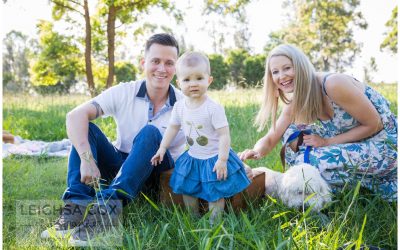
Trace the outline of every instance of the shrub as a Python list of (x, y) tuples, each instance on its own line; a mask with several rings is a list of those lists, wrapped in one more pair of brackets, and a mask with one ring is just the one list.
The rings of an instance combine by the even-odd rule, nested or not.
[(217, 54), (211, 54), (213, 55), (209, 55), (209, 57), (211, 68), (211, 75), (212, 75), (214, 79), (212, 84), (210, 85), (210, 89), (221, 89), (228, 83), (229, 75), (229, 67), (222, 56)]

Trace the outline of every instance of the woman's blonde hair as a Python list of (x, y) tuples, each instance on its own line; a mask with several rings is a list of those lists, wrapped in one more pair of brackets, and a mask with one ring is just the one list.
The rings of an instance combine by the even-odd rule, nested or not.
[[(279, 97), (284, 103), (292, 105), (291, 112), (291, 122), (302, 123), (313, 123), (322, 112), (322, 94), (319, 83), (317, 81), (314, 67), (304, 53), (299, 49), (292, 45), (287, 44), (283, 44), (274, 48), (269, 54), (266, 63), (264, 79), (263, 96), (261, 108), (255, 119), (255, 125), (258, 126), (258, 131), (263, 130), (271, 117), (274, 129), (275, 127), (278, 105), (278, 95), (276, 94), (279, 90)], [(276, 86), (273, 82), (270, 64), (271, 57), (284, 56), (290, 59), (293, 65), (295, 75), (293, 80), (294, 88), (292, 99), (290, 99), (280, 90)]]

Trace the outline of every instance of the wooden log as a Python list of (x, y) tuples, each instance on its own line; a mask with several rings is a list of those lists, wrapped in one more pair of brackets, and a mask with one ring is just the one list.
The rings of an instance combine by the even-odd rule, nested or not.
[[(235, 212), (242, 210), (247, 208), (248, 203), (253, 203), (260, 199), (264, 196), (265, 188), (265, 173), (261, 173), (253, 178), (248, 188), (232, 197), (230, 197), (227, 201), (226, 209), (230, 204)], [(169, 185), (169, 181), (173, 171), (173, 169), (161, 173), (160, 178), (160, 202), (169, 206), (173, 204), (180, 206), (184, 206), (182, 195), (173, 193)], [(206, 201), (200, 199), (200, 212), (207, 212), (208, 205)]]

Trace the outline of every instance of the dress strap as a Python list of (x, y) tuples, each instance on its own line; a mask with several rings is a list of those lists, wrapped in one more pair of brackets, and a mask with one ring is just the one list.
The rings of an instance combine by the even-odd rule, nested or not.
[(325, 95), (329, 96), (328, 95), (326, 91), (325, 84), (328, 76), (332, 75), (333, 74), (335, 73), (329, 73), (325, 75), (323, 79), (322, 85), (323, 89), (323, 93), (324, 91)]

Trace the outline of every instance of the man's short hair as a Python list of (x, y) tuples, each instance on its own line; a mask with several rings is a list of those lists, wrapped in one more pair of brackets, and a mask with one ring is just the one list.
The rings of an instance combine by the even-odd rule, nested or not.
[(158, 44), (166, 46), (171, 46), (176, 48), (177, 50), (177, 55), (179, 55), (179, 47), (178, 43), (175, 38), (171, 35), (166, 33), (158, 33), (160, 34), (155, 34), (153, 35), (146, 41), (145, 52), (149, 51), (150, 47), (154, 44)]

